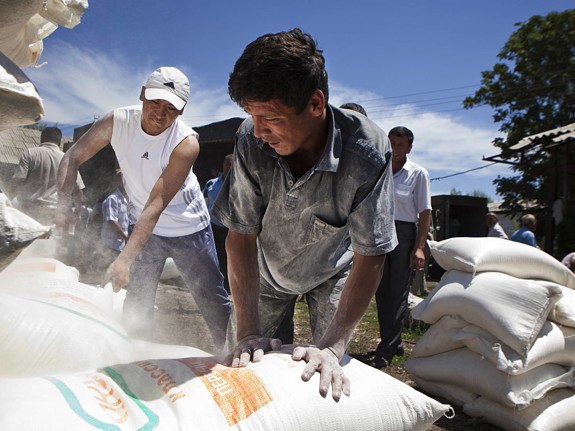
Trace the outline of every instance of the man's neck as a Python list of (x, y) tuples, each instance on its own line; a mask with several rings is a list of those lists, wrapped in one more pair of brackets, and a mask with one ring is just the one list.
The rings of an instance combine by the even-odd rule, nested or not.
[(392, 170), (393, 174), (396, 174), (398, 172), (403, 168), (407, 161), (407, 158), (405, 158), (401, 160), (396, 159), (392, 159)]
[(321, 127), (318, 127), (317, 132), (309, 137), (307, 145), (303, 145), (294, 153), (285, 157), (286, 160), (295, 179), (297, 179), (307, 172), (319, 161), (323, 154), (327, 145), (329, 120), (325, 117), (321, 119)]

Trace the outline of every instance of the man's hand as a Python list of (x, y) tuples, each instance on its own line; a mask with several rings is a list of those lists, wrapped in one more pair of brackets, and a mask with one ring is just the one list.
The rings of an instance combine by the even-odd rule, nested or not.
[(425, 262), (426, 260), (424, 250), (420, 248), (415, 248), (412, 252), (410, 259), (410, 268), (416, 270), (416, 271), (425, 269)]
[(326, 397), (331, 384), (333, 398), (336, 402), (340, 400), (342, 393), (348, 397), (350, 394), (350, 382), (339, 363), (339, 360), (335, 353), (329, 348), (320, 348), (312, 346), (299, 346), (294, 349), (292, 357), (294, 361), (299, 361), (303, 359), (307, 364), (301, 376), (304, 381), (309, 381), (316, 371), (320, 373), (320, 386), (319, 391), (322, 397)]
[(110, 281), (112, 284), (113, 291), (117, 293), (124, 287), (128, 285), (130, 279), (129, 275), (130, 271), (130, 265), (124, 261), (120, 258), (117, 258), (108, 268), (105, 274), (104, 281), (102, 285), (106, 285)]
[(249, 336), (239, 341), (231, 354), (224, 360), (224, 364), (233, 368), (244, 367), (251, 361), (254, 362), (259, 362), (265, 353), (269, 351), (281, 349), (282, 343), (280, 339), (268, 338), (254, 336)]

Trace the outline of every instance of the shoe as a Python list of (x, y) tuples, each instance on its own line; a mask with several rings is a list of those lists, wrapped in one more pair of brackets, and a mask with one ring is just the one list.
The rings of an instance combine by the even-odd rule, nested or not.
[(380, 355), (374, 355), (371, 360), (368, 364), (369, 365), (373, 367), (378, 369), (385, 368), (389, 365), (391, 361)]
[(371, 351), (366, 354), (358, 354), (351, 356), (365, 364), (373, 367), (379, 369), (387, 367), (391, 361), (387, 359), (381, 355)]

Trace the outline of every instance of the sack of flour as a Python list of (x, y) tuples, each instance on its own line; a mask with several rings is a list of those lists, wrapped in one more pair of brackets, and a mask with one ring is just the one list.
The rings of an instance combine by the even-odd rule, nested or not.
[(486, 272), (501, 272), (517, 278), (528, 279), (538, 279), (550, 281), (570, 288), (575, 289), (575, 275), (555, 258), (541, 250), (537, 248), (513, 241), (490, 237), (454, 237), (439, 242), (433, 241), (429, 242), (431, 253), (436, 262), (445, 270), (456, 270), (473, 273)]
[(329, 393), (325, 399), (318, 394), (319, 378), (318, 373), (307, 383), (300, 378), (306, 362), (294, 362), (287, 351), (266, 354), (261, 361), (244, 368), (227, 368), (211, 357), (189, 357), (161, 360), (151, 359), (70, 374), (61, 374), (29, 378), (0, 380), (0, 406), (11, 414), (0, 416), (0, 428), (45, 431), (109, 429), (124, 430), (148, 429), (172, 431), (178, 429), (189, 431), (219, 430), (223, 429), (293, 431), (310, 430), (387, 431), (406, 430), (424, 430), (451, 409), (394, 378), (348, 357), (344, 358), (344, 370), (351, 381), (352, 394), (336, 403)]
[(554, 283), (542, 284), (513, 277), (504, 273), (490, 272), (482, 272), (474, 276), (471, 272), (463, 272), (456, 270), (447, 271), (438, 284), (422, 302), (412, 309), (413, 318), (433, 325), (445, 315), (454, 315), (485, 330), (520, 354), (525, 356), (541, 329), (554, 305), (561, 298), (561, 290)]

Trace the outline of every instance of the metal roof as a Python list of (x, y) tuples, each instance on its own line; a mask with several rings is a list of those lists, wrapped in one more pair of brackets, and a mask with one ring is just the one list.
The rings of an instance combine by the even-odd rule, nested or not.
[(571, 139), (575, 139), (575, 123), (571, 123), (571, 124), (525, 137), (516, 144), (510, 147), (511, 150), (518, 150), (538, 143), (543, 141), (546, 143), (546, 147), (552, 146), (563, 143)]
[(17, 127), (15, 128), (7, 129), (0, 131), (0, 163), (13, 164), (18, 164), (21, 155), (26, 149), (39, 146), (41, 131), (33, 129), (21, 128)]
[(575, 122), (555, 129), (549, 130), (522, 138), (519, 142), (508, 149), (509, 154), (520, 153), (521, 157), (521, 162), (515, 162), (502, 159), (502, 153), (494, 156), (486, 157), (482, 160), (513, 165), (520, 165), (528, 162), (527, 155), (527, 151), (535, 149), (538, 145), (537, 151), (550, 151), (561, 145), (575, 142)]

